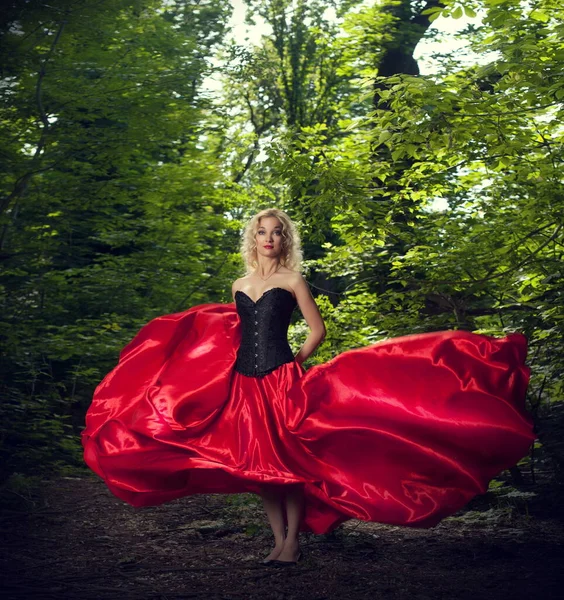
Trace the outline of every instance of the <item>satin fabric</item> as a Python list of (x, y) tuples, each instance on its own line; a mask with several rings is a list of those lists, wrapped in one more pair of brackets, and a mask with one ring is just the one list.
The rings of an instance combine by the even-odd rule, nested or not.
[(299, 530), (325, 534), (350, 518), (414, 527), (431, 527), (463, 507), (473, 496), (485, 492), (491, 479), (526, 455), (535, 437), (533, 422), (524, 405), (530, 370), (526, 365), (527, 339), (517, 332), (500, 339), (463, 331), (443, 331), (399, 337), (344, 352), (330, 361), (305, 371), (297, 362), (286, 363), (262, 378), (247, 377), (233, 370), (242, 327), (234, 304), (201, 304), (183, 312), (159, 317), (144, 326), (120, 354), (119, 363), (96, 388), (82, 435), (85, 463), (102, 478), (113, 494), (135, 507), (155, 505), (196, 493), (260, 493), (263, 485), (303, 485), (306, 511)]

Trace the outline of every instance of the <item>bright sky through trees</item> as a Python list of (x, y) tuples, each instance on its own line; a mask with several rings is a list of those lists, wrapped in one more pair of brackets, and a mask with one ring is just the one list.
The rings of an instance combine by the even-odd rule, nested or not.
[[(460, 54), (465, 54), (467, 63), (482, 62), (485, 58), (469, 51), (467, 41), (464, 37), (457, 35), (469, 24), (479, 26), (481, 20), (479, 13), (476, 17), (470, 18), (465, 15), (458, 19), (440, 17), (433, 22), (428, 35), (418, 46), (414, 57), (418, 60), (422, 74), (430, 74), (434, 72), (437, 66), (431, 55), (435, 53), (447, 53), (459, 50), (456, 58), (460, 61)], [(245, 22), (245, 17), (247, 6), (243, 0), (232, 0), (233, 10), (229, 25), (232, 30), (232, 37), (239, 44), (259, 44), (261, 35), (269, 33), (270, 27), (257, 17), (255, 26), (248, 26)], [(373, 4), (374, 0), (368, 0), (364, 4), (368, 5)], [(328, 16), (333, 11), (330, 7), (327, 12)]]
[[(430, 75), (437, 71), (438, 62), (432, 55), (439, 54), (443, 55), (453, 53), (456, 61), (466, 65), (486, 62), (492, 57), (488, 55), (478, 55), (469, 49), (467, 37), (460, 33), (470, 24), (478, 27), (481, 21), (479, 13), (476, 17), (470, 18), (465, 15), (458, 19), (441, 17), (435, 20), (431, 26), (428, 34), (417, 47), (415, 54), (422, 75)], [(232, 0), (233, 11), (229, 24), (231, 31), (231, 38), (239, 45), (259, 45), (261, 36), (271, 34), (270, 26), (259, 17), (255, 17), (255, 25), (248, 25), (245, 21), (247, 6), (243, 0)], [(221, 87), (221, 82), (210, 76), (205, 83), (205, 88), (210, 91), (219, 91)], [(447, 208), (446, 200), (442, 198), (437, 198), (427, 207), (432, 210), (443, 210)], [(333, 8), (328, 8), (327, 13), (330, 19)], [(260, 161), (263, 157), (259, 155), (256, 160)]]

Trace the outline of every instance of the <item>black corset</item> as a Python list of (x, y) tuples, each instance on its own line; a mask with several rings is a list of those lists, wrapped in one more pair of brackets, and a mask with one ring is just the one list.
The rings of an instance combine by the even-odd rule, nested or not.
[(235, 365), (235, 370), (244, 375), (258, 377), (265, 375), (283, 364), (294, 361), (294, 356), (287, 340), (287, 333), (293, 311), (297, 303), (290, 290), (278, 287), (268, 289), (255, 303), (246, 293), (238, 290), (235, 294), (236, 307), (241, 320), (241, 343), (237, 353), (237, 359)]

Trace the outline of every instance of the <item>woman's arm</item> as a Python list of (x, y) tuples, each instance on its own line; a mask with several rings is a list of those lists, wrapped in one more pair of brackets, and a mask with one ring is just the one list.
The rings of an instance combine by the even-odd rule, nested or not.
[(292, 284), (297, 302), (306, 322), (310, 329), (310, 331), (303, 345), (295, 357), (295, 360), (300, 364), (304, 362), (316, 349), (321, 343), (325, 337), (326, 333), (325, 325), (316, 303), (305, 280), (300, 273), (292, 282)]

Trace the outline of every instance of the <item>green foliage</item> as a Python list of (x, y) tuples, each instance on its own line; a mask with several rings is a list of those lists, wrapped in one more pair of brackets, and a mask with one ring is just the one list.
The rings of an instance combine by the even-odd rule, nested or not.
[[(116, 362), (119, 350), (150, 317), (210, 301), (231, 301), (229, 289), (241, 266), (237, 251), (241, 221), (257, 209), (276, 204), (298, 221), (304, 241), (305, 271), (327, 324), (328, 336), (307, 365), (325, 362), (340, 352), (393, 336), (458, 327), (496, 336), (520, 330), (530, 339), (529, 361), (533, 374), (529, 404), (562, 399), (563, 292), (563, 112), (564, 12), (557, 0), (540, 0), (533, 6), (514, 0), (387, 1), (368, 6), (352, 1), (330, 3), (337, 18), (330, 18), (327, 3), (249, 0), (250, 16), (266, 20), (263, 38), (252, 48), (223, 39), (230, 8), (225, 0), (159, 2), (147, 0), (106, 4), (59, 1), (44, 5), (15, 1), (2, 27), (3, 91), (0, 108), (2, 148), (0, 246), (5, 267), (0, 288), (3, 380), (0, 411), (5, 472), (30, 470), (38, 463), (56, 468), (80, 459), (76, 436), (95, 385)], [(461, 52), (437, 54), (438, 69), (431, 75), (420, 75), (413, 53), (421, 38), (437, 35), (430, 25), (439, 16), (456, 19), (464, 16), (483, 19), (460, 34), (480, 59), (473, 64)], [(202, 91), (202, 83), (211, 72), (221, 73), (222, 90), (217, 94)], [(291, 343), (297, 350), (308, 330), (302, 319), (291, 329)]]
[(53, 469), (82, 461), (77, 433), (96, 384), (115, 363), (120, 349), (146, 321), (159, 314), (183, 310), (193, 303), (225, 298), (233, 266), (218, 238), (229, 247), (238, 236), (238, 224), (225, 216), (237, 203), (237, 195), (223, 179), (220, 164), (204, 143), (207, 101), (199, 91), (217, 42), (221, 39), (229, 7), (220, 1), (159, 3), (148, 0), (107, 3), (101, 11), (98, 2), (70, 3), (63, 0), (46, 5), (16, 3), (3, 28), (4, 93), (0, 107), (0, 130), (5, 141), (0, 189), (2, 204), (0, 231), (4, 269), (0, 298), (2, 306), (2, 398), (0, 406), (3, 477), (15, 470)]
[[(561, 66), (564, 56), (562, 7), (548, 0), (530, 9), (514, 1), (481, 2), (483, 25), (466, 33), (475, 53), (493, 57), (487, 64), (465, 66), (447, 55), (435, 76), (425, 76), (402, 73), (375, 76), (368, 70), (384, 61), (383, 48), (393, 43), (392, 24), (402, 36), (397, 9), (386, 13), (375, 7), (352, 13), (343, 26), (363, 53), (360, 75), (365, 99), (374, 96), (374, 104), (361, 116), (343, 113), (338, 134), (327, 136), (322, 122), (279, 134), (270, 144), (267, 168), (289, 188), (292, 208), (303, 218), (306, 236), (324, 248), (323, 255), (308, 263), (309, 271), (325, 278), (324, 286), (339, 294), (336, 308), (320, 303), (328, 320), (330, 354), (382, 337), (447, 328), (463, 328), (498, 336), (518, 329), (530, 339), (530, 363), (533, 368), (532, 395), (561, 398), (562, 349), (564, 328), (562, 304), (563, 191), (562, 187), (563, 97)], [(461, 5), (446, 3), (435, 10), (455, 18), (461, 15)]]

